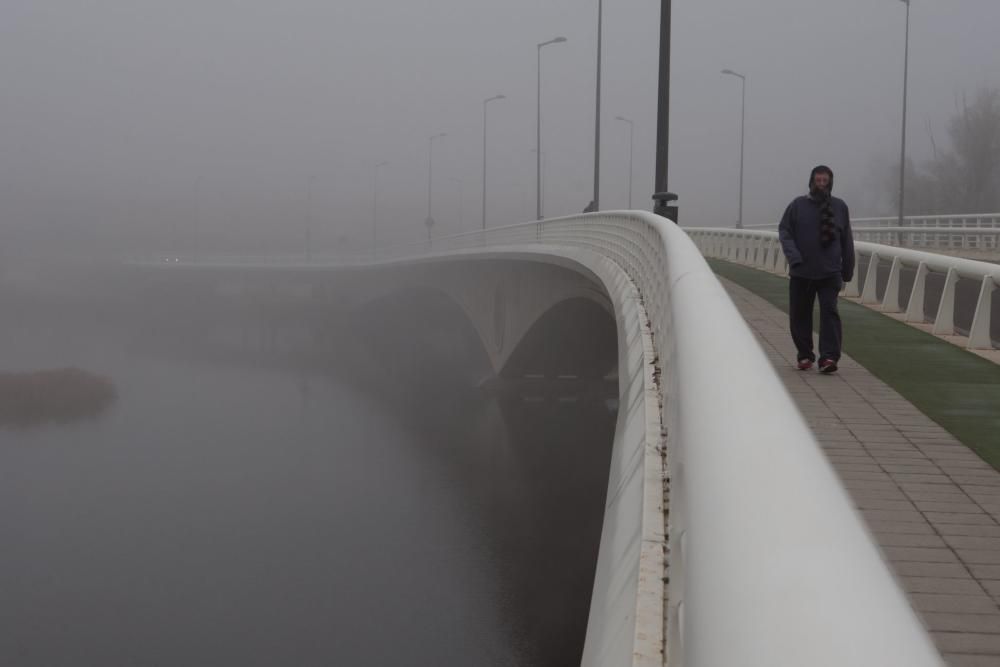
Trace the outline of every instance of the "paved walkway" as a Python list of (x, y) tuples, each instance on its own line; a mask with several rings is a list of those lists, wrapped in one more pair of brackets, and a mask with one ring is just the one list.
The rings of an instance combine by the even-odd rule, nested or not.
[(885, 384), (848, 357), (841, 359), (839, 374), (828, 376), (794, 369), (795, 353), (787, 329), (787, 315), (751, 292), (723, 279), (723, 284), (755, 333), (867, 521), (887, 559), (949, 665), (953, 667), (1000, 667), (1000, 474)]

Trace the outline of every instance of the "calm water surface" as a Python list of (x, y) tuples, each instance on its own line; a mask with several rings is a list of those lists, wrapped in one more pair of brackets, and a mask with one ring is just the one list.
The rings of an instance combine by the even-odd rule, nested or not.
[[(73, 365), (113, 378), (119, 397), (103, 415), (84, 422), (17, 429), (0, 425), (0, 665), (57, 667), (63, 665), (538, 665), (578, 663), (596, 549), (614, 415), (580, 402), (501, 410), (496, 400), (465, 387), (441, 386), (405, 409), (333, 374), (285, 367), (216, 362), (204, 354), (164, 353), (145, 343), (143, 332), (78, 313), (61, 316), (30, 312), (0, 321), (0, 370), (25, 370)], [(567, 465), (567, 456), (598, 452), (596, 465)]]

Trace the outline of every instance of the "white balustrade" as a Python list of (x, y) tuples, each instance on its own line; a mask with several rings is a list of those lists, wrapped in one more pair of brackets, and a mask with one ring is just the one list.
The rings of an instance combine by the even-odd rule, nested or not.
[[(904, 216), (906, 231), (913, 232), (913, 228), (928, 228), (957, 230), (980, 229), (1000, 229), (1000, 213), (986, 213), (980, 214), (932, 215)], [(898, 227), (899, 220), (897, 216), (852, 218), (851, 224), (854, 229), (887, 228), (893, 228)], [(779, 222), (775, 221), (770, 223), (766, 223), (747, 225), (746, 230), (776, 230)]]
[[(943, 294), (937, 305), (932, 332), (939, 335), (951, 335), (955, 333), (955, 291), (959, 280), (972, 280), (980, 287), (980, 295), (976, 303), (967, 345), (968, 349), (995, 349), (990, 334), (992, 292), (1000, 281), (1000, 265), (987, 262), (855, 240), (858, 267), (852, 280), (845, 287), (845, 296), (860, 297), (862, 304), (879, 305), (884, 312), (895, 313), (904, 310), (899, 301), (900, 272), (906, 269), (915, 270), (914, 281), (906, 307), (904, 320), (908, 322), (921, 322), (925, 321), (924, 304), (926, 279), (929, 274), (944, 275)], [(772, 253), (782, 253), (777, 232), (754, 230), (688, 228), (688, 232), (708, 257), (727, 258), (727, 248), (741, 246), (753, 239), (769, 245)], [(876, 292), (877, 280), (883, 259), (891, 262), (885, 293), (880, 301)], [(756, 262), (755, 266), (773, 273), (787, 274), (787, 265), (776, 267), (765, 262)], [(868, 268), (862, 283), (860, 279), (860, 259), (868, 259)], [(983, 229), (981, 233), (1000, 234), (1000, 229), (993, 230)]]
[(898, 246), (919, 247), (960, 251), (973, 251), (996, 252), (1000, 246), (1000, 227), (943, 227), (913, 226), (909, 227), (885, 226), (861, 227), (851, 223), (856, 239)]

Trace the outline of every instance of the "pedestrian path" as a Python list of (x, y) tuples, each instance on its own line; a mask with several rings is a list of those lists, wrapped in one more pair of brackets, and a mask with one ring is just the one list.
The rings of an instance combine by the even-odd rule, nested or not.
[(785, 313), (745, 288), (723, 279), (723, 284), (755, 334), (865, 518), (884, 555), (950, 667), (1000, 667), (1000, 473), (892, 389), (849, 357), (842, 358), (839, 373), (827, 376), (814, 371), (797, 371)]

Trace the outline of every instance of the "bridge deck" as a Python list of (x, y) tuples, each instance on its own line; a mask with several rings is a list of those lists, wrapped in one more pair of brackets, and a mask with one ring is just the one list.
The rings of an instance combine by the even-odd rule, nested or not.
[(824, 376), (814, 371), (800, 372), (794, 368), (795, 354), (787, 329), (787, 316), (768, 302), (736, 284), (722, 281), (758, 338), (867, 521), (883, 553), (950, 666), (955, 667), (1000, 666), (1000, 473), (851, 358), (843, 357), (838, 375)]

